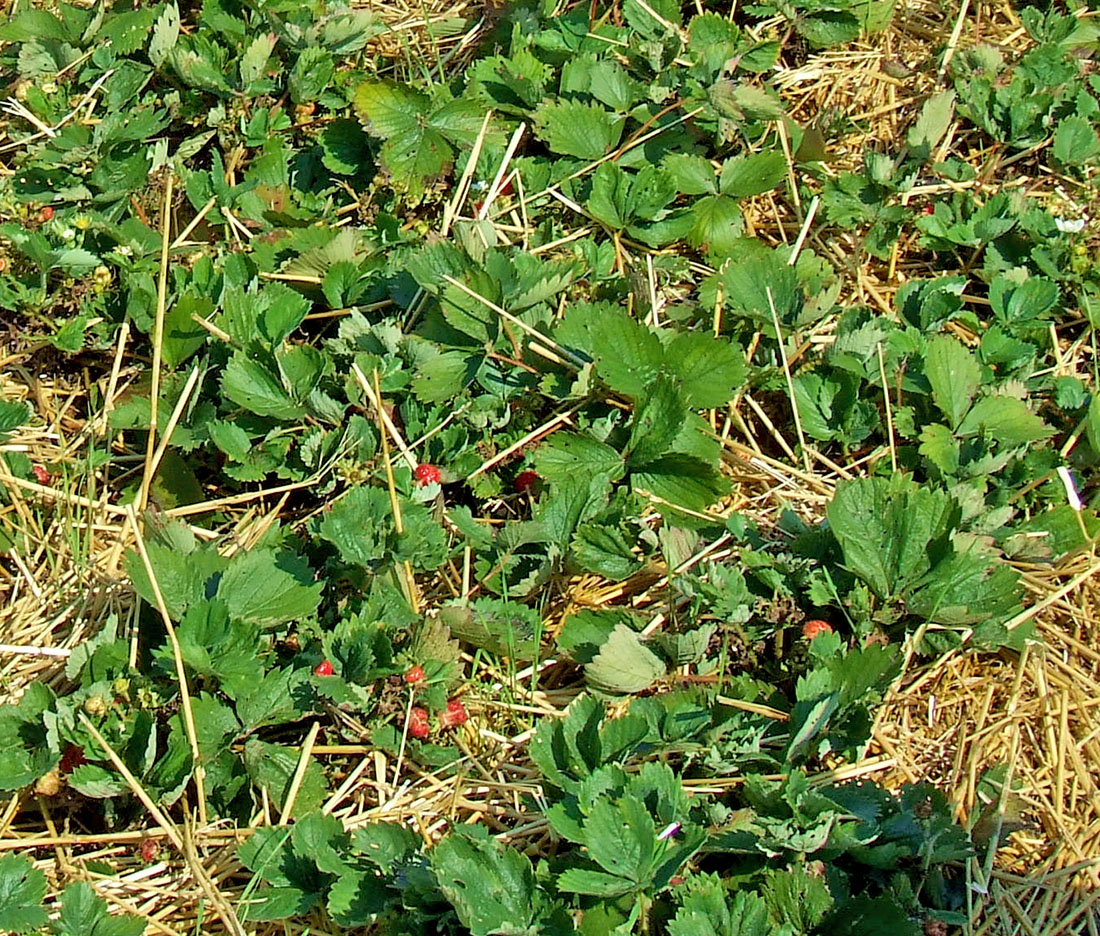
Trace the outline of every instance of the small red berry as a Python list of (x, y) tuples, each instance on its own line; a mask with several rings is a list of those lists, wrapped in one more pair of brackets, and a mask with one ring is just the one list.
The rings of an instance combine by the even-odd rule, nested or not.
[(820, 634), (825, 633), (832, 633), (833, 629), (830, 624), (822, 620), (813, 619), (808, 621), (803, 625), (802, 630), (803, 637), (808, 640), (812, 640)]
[(930, 215), (934, 214), (934, 206), (930, 204), (923, 206), (923, 213), (926, 215)]
[(412, 666), (405, 672), (404, 677), (407, 684), (414, 685), (423, 681), (425, 677), (425, 672), (422, 666), (417, 664)]
[(322, 677), (334, 675), (334, 669), (332, 664), (329, 660), (324, 660), (314, 668), (314, 674)]
[(463, 703), (456, 699), (452, 699), (448, 701), (445, 710), (440, 717), (441, 724), (445, 727), (454, 727), (465, 723), (468, 719), (468, 715)]
[(143, 838), (140, 842), (138, 848), (139, 857), (146, 862), (154, 862), (160, 853), (160, 845), (155, 839), (149, 838)]
[(408, 731), (414, 738), (421, 739), (428, 737), (430, 730), (429, 717), (427, 711), (421, 707), (414, 707), (411, 710), (408, 722)]
[(505, 196), (509, 195), (513, 193), (513, 183), (511, 179), (508, 179), (501, 187), (498, 194)]
[(35, 477), (38, 482), (43, 485), (49, 485), (51, 478), (50, 472), (43, 466), (37, 464), (33, 466), (32, 470)]
[(414, 477), (419, 486), (423, 487), (433, 483), (440, 483), (441, 479), (441, 471), (437, 466), (427, 463), (423, 463), (418, 465), (414, 471)]
[(539, 476), (534, 470), (527, 470), (520, 473), (516, 478), (514, 483), (514, 487), (517, 492), (521, 494), (526, 494), (531, 492), (540, 480)]
[(74, 744), (68, 744), (61, 757), (58, 767), (58, 771), (62, 776), (67, 775), (72, 772), (75, 768), (87, 762), (86, 761), (83, 748)]
[(38, 219), (41, 223), (45, 223), (51, 220), (54, 215), (54, 209), (49, 206), (45, 206), (39, 211)]

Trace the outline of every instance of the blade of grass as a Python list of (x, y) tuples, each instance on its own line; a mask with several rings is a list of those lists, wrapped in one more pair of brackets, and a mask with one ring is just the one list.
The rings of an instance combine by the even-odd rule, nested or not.
[(527, 333), (532, 337), (548, 345), (564, 358), (571, 362), (572, 366), (579, 368), (584, 366), (585, 362), (552, 339), (491, 301), (482, 296), (458, 280), (448, 274), (444, 274), (443, 279), (469, 296), (474, 298), (509, 322)]
[(321, 726), (319, 722), (314, 722), (303, 744), (299, 760), (292, 781), (280, 814), (279, 825), (286, 825), (290, 819), (296, 799), (305, 776), (310, 760), (315, 742)]
[(475, 140), (464, 170), (450, 202), (445, 205), (443, 218), (440, 230), (441, 237), (447, 238), (453, 222), (468, 195), (472, 177), (477, 169), (477, 165), (493, 113), (490, 108), (485, 115), (478, 135)]
[[(388, 428), (395, 433), (396, 438), (400, 437), (392, 423), (387, 424), (381, 395), (379, 374), (376, 369), (373, 373), (374, 385), (374, 397), (378, 419), (388, 489), (396, 532), (400, 537), (404, 532), (404, 525), (395, 484), (392, 462), (390, 455)], [(410, 560), (405, 560), (399, 564), (407, 596), (414, 613), (420, 614), (420, 599)]]
[(183, 718), (194, 762), (194, 775), (200, 820), (204, 825), (207, 821), (207, 809), (205, 787), (205, 772), (202, 762), (187, 676), (177, 635), (165, 602), (142, 535), (134, 505), (128, 505), (127, 510), (138, 551), (151, 585), (156, 603), (172, 647), (180, 695)]
[(172, 201), (174, 182), (174, 176), (169, 166), (167, 171), (162, 212), (162, 243), (156, 307), (152, 340), (153, 352), (151, 367), (150, 412), (146, 456), (146, 463), (137, 501), (139, 510), (144, 510), (147, 505), (150, 486), (152, 482), (153, 461), (156, 443), (163, 350), (164, 322), (167, 299), (167, 280), (168, 276)]
[(378, 414), (380, 422), (380, 433), (384, 444), (389, 445), (386, 441), (387, 436), (392, 439), (411, 469), (416, 469), (418, 462), (415, 456), (406, 444), (399, 430), (385, 411), (378, 391), (373, 387), (356, 363), (352, 363), (352, 370), (357, 382)]
[(776, 333), (778, 346), (788, 388), (790, 403), (802, 453), (804, 470), (808, 472), (812, 469), (806, 441), (803, 431), (798, 407), (794, 389), (793, 380), (786, 352), (782, 331), (770, 286), (765, 289)]
[(77, 711), (77, 718), (99, 745), (135, 795), (178, 850), (183, 853), (183, 838), (177, 826), (159, 807), (117, 753), (83, 712)]
[(147, 474), (149, 478), (154, 478), (160, 463), (171, 441), (172, 435), (189, 401), (199, 379), (200, 373), (197, 363), (193, 368), (166, 425), (159, 444), (147, 467)]

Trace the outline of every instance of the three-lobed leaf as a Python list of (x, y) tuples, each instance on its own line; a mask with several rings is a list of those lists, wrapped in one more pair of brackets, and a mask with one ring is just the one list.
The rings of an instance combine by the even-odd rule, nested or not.
[(499, 933), (525, 933), (534, 922), (542, 908), (543, 899), (536, 887), (534, 871), (529, 858), (489, 837), (481, 827), (475, 831), (455, 830), (430, 851), (432, 867), (441, 890), (454, 906), (459, 918), (473, 936), (488, 936)]
[(846, 566), (866, 582), (874, 593), (884, 599), (894, 597), (921, 578), (936, 560), (948, 553), (948, 536), (958, 522), (958, 507), (949, 495), (931, 488), (920, 488), (912, 481), (899, 475), (891, 479), (869, 478), (840, 484), (827, 510), (828, 522), (842, 549)]
[(124, 916), (114, 916), (109, 913), (106, 901), (97, 895), (90, 884), (82, 881), (68, 885), (61, 895), (61, 911), (54, 927), (55, 936), (141, 936), (147, 926), (144, 917)]
[(470, 149), (484, 125), (484, 109), (476, 102), (462, 98), (450, 101), (437, 108), (426, 94), (399, 83), (383, 80), (369, 80), (359, 85), (354, 98), (354, 107), (368, 132), (385, 140), (381, 153), (384, 164), (396, 182), (405, 187), (415, 196), (422, 193), (425, 182), (444, 174), (454, 162), (456, 147)]
[(0, 857), (0, 929), (15, 934), (26, 933), (44, 926), (47, 921), (47, 915), (42, 905), (48, 889), (45, 875), (37, 869), (24, 857), (10, 853)]

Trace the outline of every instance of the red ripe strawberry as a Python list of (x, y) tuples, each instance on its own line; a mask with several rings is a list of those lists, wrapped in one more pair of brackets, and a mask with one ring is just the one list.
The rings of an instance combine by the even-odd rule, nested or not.
[(51, 476), (48, 470), (44, 466), (35, 464), (32, 469), (35, 478), (41, 485), (48, 485), (50, 482)]
[(407, 684), (414, 685), (423, 681), (425, 677), (425, 673), (423, 667), (416, 663), (405, 672), (404, 677)]
[(47, 206), (41, 209), (39, 213), (38, 219), (40, 223), (45, 223), (53, 219), (54, 213), (54, 208)]
[(825, 633), (833, 633), (833, 628), (828, 623), (822, 620), (814, 619), (806, 622), (803, 626), (802, 631), (803, 637), (808, 640), (812, 640), (820, 634)]
[(314, 668), (315, 675), (323, 677), (334, 675), (334, 669), (332, 663), (328, 660), (324, 660)]
[(441, 471), (437, 466), (427, 463), (423, 463), (418, 465), (414, 471), (414, 477), (419, 486), (423, 487), (433, 483), (440, 483), (441, 479)]
[(468, 720), (468, 714), (462, 702), (456, 699), (452, 699), (448, 701), (445, 710), (440, 717), (441, 724), (446, 728), (453, 727), (463, 724)]
[(143, 838), (140, 842), (138, 848), (139, 857), (146, 862), (152, 862), (156, 860), (160, 850), (160, 845), (155, 839), (149, 838)]
[(408, 722), (408, 730), (409, 734), (418, 739), (425, 739), (430, 733), (430, 728), (428, 712), (423, 707), (412, 707)]
[(935, 210), (933, 205), (928, 204), (923, 207), (923, 213), (926, 215), (933, 215)]
[(539, 476), (534, 470), (527, 470), (520, 473), (516, 478), (514, 483), (514, 487), (517, 492), (521, 494), (526, 494), (532, 492), (535, 486), (540, 480)]

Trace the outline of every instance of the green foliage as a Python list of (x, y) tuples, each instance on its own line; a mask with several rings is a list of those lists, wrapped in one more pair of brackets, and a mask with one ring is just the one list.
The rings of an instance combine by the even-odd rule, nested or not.
[(791, 20), (796, 31), (814, 47), (828, 47), (851, 41), (859, 37), (861, 32), (872, 33), (881, 31), (888, 25), (894, 12), (894, 3), (890, 0), (879, 2), (875, 0), (800, 0), (792, 3), (770, 3), (755, 5), (751, 8), (758, 13), (779, 13)]
[(61, 896), (61, 909), (59, 918), (53, 926), (53, 931), (60, 936), (138, 936), (145, 931), (145, 921), (138, 917), (121, 917), (109, 915), (107, 901), (97, 895), (91, 886), (84, 882), (77, 882), (66, 887)]
[(644, 646), (634, 632), (627, 625), (620, 624), (610, 633), (597, 654), (585, 668), (586, 682), (596, 690), (617, 694), (637, 693), (649, 688), (665, 671), (665, 666), (658, 656)]
[[(39, 931), (47, 924), (47, 914), (41, 903), (47, 892), (47, 882), (44, 874), (34, 868), (27, 859), (8, 853), (0, 858), (0, 924), (6, 932), (17, 934)], [(145, 921), (139, 917), (110, 915), (106, 901), (97, 895), (89, 883), (77, 882), (66, 887), (60, 896), (60, 913), (50, 925), (50, 931), (58, 936), (139, 936), (145, 930)]]
[(10, 853), (0, 857), (0, 923), (7, 932), (25, 933), (40, 927), (48, 920), (45, 911), (40, 905), (47, 892), (47, 882), (44, 874), (33, 867), (25, 858)]
[(438, 106), (426, 95), (394, 82), (379, 81), (361, 83), (355, 94), (355, 108), (369, 133), (384, 140), (380, 155), (384, 165), (397, 185), (407, 189), (414, 196), (422, 195), (425, 183), (434, 180), (450, 170), (455, 160), (456, 148), (468, 149), (478, 137), (483, 125), (483, 110), (472, 102), (460, 99), (445, 102)]
[(622, 118), (609, 112), (597, 104), (585, 104), (575, 101), (548, 102), (540, 106), (535, 114), (537, 132), (552, 153), (590, 160), (600, 159), (620, 141), (624, 122)]
[(494, 933), (527, 933), (546, 932), (538, 923), (550, 913), (549, 902), (541, 888), (537, 888), (534, 871), (529, 859), (512, 849), (490, 840), (484, 828), (474, 826), (458, 831), (445, 839), (431, 853), (431, 865), (441, 891), (455, 907), (459, 918), (473, 936), (487, 936)]
[(771, 932), (767, 907), (762, 898), (753, 892), (739, 891), (729, 899), (718, 875), (699, 875), (687, 886), (676, 915), (669, 924), (669, 936), (766, 936)]
[(1018, 611), (1021, 592), (1017, 573), (974, 540), (959, 534), (961, 511), (956, 501), (948, 494), (920, 487), (904, 478), (870, 479), (840, 484), (827, 513), (831, 530), (841, 547), (846, 568), (864, 582), (885, 605), (900, 601), (906, 611), (923, 619), (949, 626), (982, 625), (990, 631)]
[[(213, 597), (222, 600), (230, 619), (270, 628), (310, 616), (317, 610), (321, 587), (312, 583), (312, 571), (302, 559), (287, 551), (260, 549), (237, 554), (227, 562), (215, 550), (184, 540), (184, 546), (150, 543), (148, 551), (153, 573), (170, 615), (178, 618), (202, 601), (213, 590)], [(128, 554), (126, 564), (138, 592), (151, 605), (156, 605), (156, 597), (144, 562), (136, 551)]]
[[(882, 694), (901, 672), (903, 639), (918, 656), (961, 646), (1022, 647), (1020, 578), (1006, 558), (1040, 563), (1088, 546), (1100, 522), (1049, 480), (1066, 463), (1087, 479), (1100, 451), (1100, 409), (1088, 374), (1070, 374), (1057, 340), (1084, 347), (1096, 322), (1100, 280), (1077, 203), (1035, 200), (1011, 181), (1016, 155), (978, 176), (959, 140), (994, 155), (1022, 153), (1083, 187), (1100, 153), (1098, 87), (1084, 64), (1098, 34), (1093, 19), (1023, 6), (1024, 52), (959, 45), (942, 89), (913, 105), (911, 125), (833, 171), (831, 138), (852, 129), (826, 113), (804, 128), (775, 66), (885, 29), (895, 4), (870, 0), (789, 0), (714, 12), (670, 0), (624, 1), (608, 14), (587, 5), (516, 4), (485, 19), (430, 24), (431, 56), (394, 34), (378, 13), (323, 1), (298, 6), (208, 1), (200, 6), (22, 8), (0, 28), (0, 57), (25, 108), (53, 132), (18, 140), (0, 184), (0, 306), (83, 367), (126, 340), (143, 361), (159, 304), (163, 173), (176, 174), (180, 225), (204, 217), (169, 254), (159, 424), (181, 404), (142, 519), (150, 567), (133, 551), (124, 566), (146, 608), (75, 647), (61, 682), (37, 683), (0, 712), (0, 790), (57, 781), (108, 829), (134, 815), (130, 787), (81, 721), (89, 717), (162, 809), (180, 811), (196, 768), (178, 680), (185, 673), (211, 816), (243, 826), (296, 791), (292, 825), (258, 828), (238, 854), (254, 879), (240, 909), (244, 919), (395, 933), (901, 934), (959, 912), (953, 864), (969, 857), (969, 842), (933, 789), (811, 784), (812, 771), (862, 757)], [(556, 851), (529, 857), (478, 828), (454, 828), (431, 850), (405, 825), (344, 826), (321, 812), (340, 776), (314, 757), (296, 781), (301, 725), (336, 712), (394, 762), (445, 775), (466, 742), (436, 730), (448, 699), (460, 689), (475, 720), (484, 697), (513, 689), (471, 679), (470, 658), (536, 684), (548, 658), (587, 686), (561, 719), (538, 718), (529, 745), (539, 793), (523, 806), (547, 819)], [(776, 426), (756, 442), (801, 440), (849, 471), (817, 526), (789, 511), (757, 529), (727, 496), (749, 398)], [(0, 857), (0, 929), (127, 936), (137, 923), (108, 913), (87, 884), (71, 886), (45, 916), (45, 879), (20, 858)], [(131, 503), (151, 421), (150, 382), (127, 372), (103, 440), (91, 441), (92, 498)], [(581, 573), (661, 592), (659, 620), (616, 607), (573, 609), (560, 630), (549, 626), (566, 582)], [(798, 248), (754, 236), (760, 196), (784, 202), (799, 219), (816, 196), (822, 207)], [(890, 308), (845, 278), (893, 259), (900, 245), (922, 253), (919, 279), (907, 271)], [(226, 533), (262, 489), (287, 497), (253, 538)], [(0, 400), (0, 442), (34, 418), (30, 404)], [(449, 582), (453, 599), (420, 608), (415, 576)], [(405, 730), (410, 702), (429, 709), (435, 735), (423, 741)], [(684, 780), (738, 777), (726, 795), (685, 795)], [(17, 481), (34, 481), (32, 462), (12, 445), (3, 463)], [(798, 624), (812, 610), (835, 629), (806, 642)], [(188, 529), (164, 512), (206, 500)], [(843, 263), (820, 250), (840, 237), (853, 248)], [(69, 115), (79, 100), (98, 101), (92, 123)], [(438, 466), (440, 483), (419, 484), (416, 462)], [(447, 29), (485, 44), (437, 44)], [(0, 517), (5, 553), (22, 534)]]

